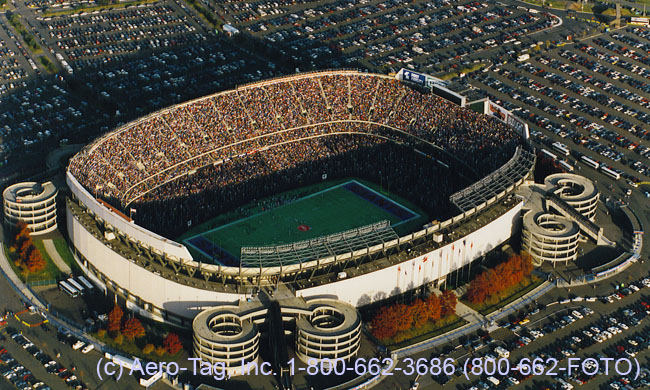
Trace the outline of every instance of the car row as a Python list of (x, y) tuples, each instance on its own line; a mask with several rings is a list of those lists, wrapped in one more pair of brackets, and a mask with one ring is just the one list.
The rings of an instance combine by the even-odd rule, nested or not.
[[(74, 374), (74, 367), (70, 370), (69, 370), (53, 359), (28, 339), (18, 332), (15, 328), (8, 329), (8, 333), (15, 342), (20, 345), (36, 359), (45, 369), (49, 373), (56, 376), (64, 382), (69, 388), (76, 390), (87, 390), (87, 386)], [(28, 390), (28, 388), (23, 389)]]

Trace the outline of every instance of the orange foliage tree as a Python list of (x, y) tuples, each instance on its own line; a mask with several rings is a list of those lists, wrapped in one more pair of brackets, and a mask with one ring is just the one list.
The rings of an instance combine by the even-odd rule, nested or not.
[(446, 292), (440, 297), (434, 294), (430, 294), (426, 299), (416, 299), (413, 303), (409, 304), (397, 303), (381, 307), (377, 312), (371, 321), (372, 331), (373, 336), (379, 339), (384, 339), (391, 338), (400, 332), (415, 328), (421, 327), (429, 321), (437, 321), (451, 314), (454, 314), (457, 301), (456, 295), (452, 292)]
[(527, 253), (511, 255), (507, 261), (499, 264), (494, 269), (490, 269), (476, 276), (471, 282), (466, 293), (466, 297), (469, 302), (475, 304), (481, 304), (496, 297), (508, 289), (521, 283), (531, 275), (533, 269), (532, 258)]
[(126, 338), (130, 340), (134, 340), (135, 338), (139, 338), (144, 337), (146, 333), (144, 327), (140, 321), (136, 318), (130, 318), (126, 320), (122, 328), (122, 333)]
[(46, 264), (45, 261), (40, 253), (34, 245), (28, 228), (26, 223), (20, 220), (16, 225), (16, 235), (14, 241), (13, 248), (19, 257), (15, 260), (15, 264), (27, 272), (33, 273), (38, 272), (44, 269)]
[(169, 333), (163, 341), (163, 346), (169, 355), (174, 355), (181, 351), (183, 347), (178, 335), (174, 333)]
[(441, 314), (443, 317), (451, 315), (455, 313), (457, 302), (457, 297), (455, 293), (451, 290), (445, 290), (440, 298)]
[(113, 309), (109, 314), (108, 319), (108, 331), (112, 333), (116, 333), (120, 330), (123, 313), (122, 309), (116, 304)]
[(44, 269), (46, 264), (40, 252), (35, 248), (33, 246), (31, 251), (27, 257), (24, 262), (25, 267), (29, 272), (33, 273), (38, 272)]

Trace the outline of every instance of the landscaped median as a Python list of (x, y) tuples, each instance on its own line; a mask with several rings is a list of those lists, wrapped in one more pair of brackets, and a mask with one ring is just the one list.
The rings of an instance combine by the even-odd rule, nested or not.
[(29, 231), (24, 224), (20, 223), (17, 226), (15, 235), (3, 243), (5, 247), (5, 252), (8, 257), (9, 263), (18, 277), (24, 282), (28, 284), (47, 282), (54, 283), (61, 275), (60, 271), (53, 262), (45, 250), (42, 240), (32, 240)]
[(439, 296), (433, 293), (424, 299), (418, 298), (407, 304), (401, 303), (388, 304), (380, 307), (376, 310), (370, 322), (370, 333), (377, 343), (383, 346), (388, 350), (398, 350), (435, 337), (462, 326), (468, 322), (455, 314), (457, 298), (453, 291), (448, 290)]
[(52, 10), (43, 12), (41, 16), (45, 18), (52, 17), (71, 15), (75, 14), (90, 13), (96, 11), (101, 11), (114, 9), (118, 8), (122, 9), (130, 7), (134, 7), (143, 4), (157, 3), (160, 0), (138, 0), (136, 1), (124, 2), (120, 2), (109, 4), (104, 4), (82, 7), (78, 7)]
[(526, 253), (511, 255), (507, 260), (499, 264), (495, 268), (491, 268), (476, 276), (471, 282), (466, 293), (461, 299), (463, 303), (483, 315), (489, 314), (515, 301), (541, 285), (545, 280), (532, 274), (533, 269), (532, 258)]
[(7, 11), (6, 16), (9, 22), (23, 39), (32, 52), (36, 54), (41, 53), (42, 49), (34, 37), (25, 27), (20, 20), (21, 16), (17, 14)]

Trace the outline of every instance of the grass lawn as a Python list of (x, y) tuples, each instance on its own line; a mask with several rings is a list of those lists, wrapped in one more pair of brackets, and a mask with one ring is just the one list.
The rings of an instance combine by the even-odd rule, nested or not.
[(114, 3), (116, 4), (99, 5), (84, 7), (73, 8), (53, 11), (44, 12), (42, 16), (45, 17), (51, 17), (62, 16), (80, 13), (84, 12), (88, 13), (99, 10), (99, 11), (117, 8), (125, 8), (131, 6), (136, 6), (142, 4), (156, 3), (159, 0), (139, 0), (137, 1), (126, 2)]
[[(128, 355), (138, 357), (145, 360), (158, 362), (169, 361), (171, 357), (167, 352), (161, 356), (156, 353), (155, 350), (149, 354), (145, 354), (142, 352), (142, 348), (146, 343), (139, 340), (129, 340), (124, 336), (122, 344), (118, 344), (115, 340), (107, 335), (101, 338), (96, 332), (92, 334), (95, 338), (116, 350), (126, 353)], [(181, 350), (176, 356), (183, 353)]]
[(67, 244), (66, 240), (62, 237), (53, 238), (53, 242), (56, 249), (59, 254), (63, 260), (67, 265), (71, 267), (71, 269), (79, 271), (77, 264)]
[(32, 52), (36, 54), (42, 53), (42, 49), (34, 37), (25, 27), (20, 20), (21, 16), (17, 14), (9, 14), (9, 11), (6, 15), (10, 23), (18, 33), (23, 39)]
[(533, 290), (544, 282), (544, 279), (532, 275), (530, 283), (520, 284), (512, 287), (502, 294), (506, 297), (495, 303), (489, 302), (484, 304), (474, 305), (463, 299), (462, 302), (473, 309), (479, 312), (480, 314), (485, 315), (489, 314), (511, 303)]
[(46, 68), (47, 72), (52, 73), (56, 73), (57, 69), (55, 65), (46, 57), (45, 56), (41, 56), (40, 58), (39, 56), (39, 62)]
[(46, 251), (41, 240), (34, 240), (33, 242), (36, 249), (39, 250), (46, 264), (44, 269), (36, 273), (24, 274), (14, 263), (16, 256), (10, 253), (9, 249), (5, 243), (5, 253), (7, 254), (9, 262), (11, 266), (22, 281), (26, 283), (38, 282), (42, 281), (55, 280), (61, 276), (61, 273), (49, 256)]
[[(383, 220), (388, 220), (399, 228), (411, 229), (425, 222), (427, 216), (420, 210), (392, 196), (383, 195), (366, 183), (348, 179), (306, 187), (275, 196), (270, 199), (285, 199), (281, 205), (263, 209), (256, 204), (243, 207), (234, 215), (218, 217), (201, 225), (182, 236), (190, 249), (195, 241), (205, 239), (226, 251), (234, 257), (239, 258), (242, 246), (278, 245), (311, 239), (363, 226)], [(407, 217), (396, 214), (353, 191), (359, 189), (382, 201), (388, 200), (393, 209), (406, 213)], [(265, 199), (259, 203), (268, 205), (275, 202)]]
[(400, 332), (391, 339), (380, 340), (380, 342), (390, 350), (394, 350), (403, 348), (438, 336), (465, 325), (468, 322), (455, 315), (449, 315), (445, 320), (434, 323), (433, 322), (429, 322), (420, 328), (413, 328), (404, 332)]
[(448, 80), (457, 77), (462, 73), (470, 73), (480, 69), (484, 67), (486, 65), (482, 63), (478, 63), (480, 64), (475, 64), (471, 66), (460, 69), (454, 72), (444, 74), (444, 75), (440, 76), (440, 78), (444, 80)]

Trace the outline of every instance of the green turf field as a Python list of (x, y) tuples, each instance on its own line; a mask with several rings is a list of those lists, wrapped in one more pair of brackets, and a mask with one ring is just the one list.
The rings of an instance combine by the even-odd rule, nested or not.
[[(302, 192), (297, 196), (283, 197), (292, 201), (260, 212), (208, 229), (193, 230), (193, 235), (184, 239), (184, 243), (193, 250), (208, 255), (199, 248), (196, 240), (206, 240), (231, 254), (234, 258), (239, 258), (242, 246), (280, 245), (310, 239), (359, 227), (383, 220), (389, 220), (394, 227), (415, 223), (421, 223), (425, 217), (421, 211), (410, 208), (397, 200), (389, 198), (368, 186), (356, 181), (348, 180), (342, 182), (334, 183), (327, 187), (320, 186), (307, 195)], [(353, 182), (372, 194), (388, 200), (394, 207), (411, 212), (413, 216), (406, 219), (401, 218), (367, 199), (343, 187)]]

